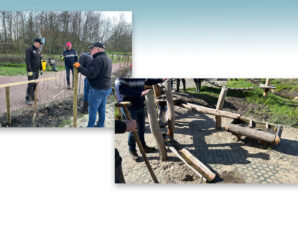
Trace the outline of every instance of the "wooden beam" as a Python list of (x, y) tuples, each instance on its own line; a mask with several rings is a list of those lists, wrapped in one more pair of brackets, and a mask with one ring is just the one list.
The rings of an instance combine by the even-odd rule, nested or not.
[(166, 144), (174, 154), (175, 154), (191, 169), (195, 172), (198, 173), (204, 177), (210, 182), (211, 181), (216, 177), (215, 173), (214, 173), (200, 161), (195, 157), (186, 149), (182, 147), (179, 143), (172, 138), (171, 137), (170, 141), (166, 142)]
[(73, 127), (77, 127), (77, 106), (78, 100), (77, 102), (78, 92), (78, 69), (74, 67), (74, 80), (73, 97)]
[[(152, 169), (148, 159), (146, 155), (143, 147), (139, 136), (137, 131), (134, 131), (132, 132), (138, 146), (142, 156), (144, 160), (148, 170), (154, 182), (155, 183), (159, 183), (157, 178), (154, 173), (153, 169)], [(132, 120), (132, 118), (127, 108), (127, 107), (131, 105), (131, 102), (119, 102), (121, 103), (116, 103), (115, 106), (119, 108), (120, 107), (122, 107), (126, 116), (126, 117), (128, 120)]]
[(1, 83), (0, 88), (2, 88), (16, 86), (25, 84), (34, 83), (41, 82), (45, 81), (58, 79), (58, 76), (54, 77), (52, 77), (39, 79), (27, 81), (14, 82), (10, 83), (2, 84)]
[(11, 124), (11, 116), (10, 101), (10, 87), (5, 87), (6, 97), (6, 106), (7, 110), (6, 117), (7, 124)]
[(192, 110), (206, 114), (208, 114), (216, 116), (220, 116), (233, 119), (237, 119), (240, 118), (240, 114), (237, 114), (225, 111), (219, 110), (214, 109), (205, 107), (203, 106), (196, 105), (191, 103), (186, 103), (184, 102), (176, 105), (187, 109), (188, 109)]
[(167, 159), (167, 155), (163, 139), (160, 129), (157, 117), (156, 106), (154, 97), (153, 92), (151, 89), (145, 96), (147, 105), (147, 110), (151, 131), (156, 141), (160, 154), (160, 159), (163, 161)]
[(166, 98), (167, 108), (168, 126), (168, 135), (173, 138), (174, 136), (175, 117), (174, 106), (172, 92), (171, 80), (167, 80), (165, 83), (165, 90)]
[[(223, 86), (220, 93), (217, 103), (216, 110), (222, 110), (223, 108), (225, 97), (228, 91), (228, 89), (224, 86)], [(215, 117), (216, 123), (216, 129), (220, 130), (221, 128), (221, 116), (217, 116)]]
[(35, 98), (34, 102), (33, 111), (32, 123), (34, 126), (35, 122), (37, 113), (37, 99), (38, 101), (37, 96), (39, 83), (36, 83), (36, 86), (34, 94), (34, 100)]

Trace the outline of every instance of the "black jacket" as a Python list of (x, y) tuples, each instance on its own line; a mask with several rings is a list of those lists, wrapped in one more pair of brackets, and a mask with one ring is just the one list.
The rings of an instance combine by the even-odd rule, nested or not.
[(97, 53), (93, 55), (93, 60), (89, 63), (88, 63), (86, 67), (81, 66), (78, 68), (79, 72), (80, 72), (88, 78), (88, 81), (91, 87), (97, 89), (110, 89), (111, 87), (111, 80), (112, 66), (112, 62), (104, 52), (100, 52), (102, 53)]
[(26, 52), (26, 59), (27, 71), (30, 72), (42, 70), (41, 59), (41, 53), (39, 49), (38, 49), (33, 45), (27, 49)]
[(67, 49), (63, 52), (64, 62), (65, 62), (65, 66), (72, 68), (74, 63), (74, 62), (78, 62), (78, 57), (76, 51), (74, 49), (68, 50)]

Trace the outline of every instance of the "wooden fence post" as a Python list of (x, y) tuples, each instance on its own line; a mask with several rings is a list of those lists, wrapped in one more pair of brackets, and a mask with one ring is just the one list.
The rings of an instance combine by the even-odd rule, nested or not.
[(78, 95), (78, 69), (76, 68), (74, 68), (74, 80), (73, 97), (73, 127), (77, 127), (77, 103), (78, 103), (77, 99)]
[[(222, 110), (223, 108), (225, 97), (227, 93), (228, 89), (224, 86), (223, 86), (220, 93), (217, 104), (216, 109), (217, 110)], [(220, 130), (221, 128), (221, 116), (217, 116), (215, 117), (216, 121), (216, 129)]]
[[(266, 97), (270, 89), (269, 88), (265, 88), (264, 91), (263, 96)], [(265, 86), (269, 86), (270, 82), (270, 80), (271, 79), (267, 78), (266, 77)]]
[(165, 90), (167, 106), (167, 110), (168, 124), (168, 135), (173, 138), (174, 136), (174, 127), (175, 123), (174, 110), (174, 105), (173, 101), (172, 92), (171, 80), (167, 80), (165, 83)]
[(36, 84), (36, 86), (34, 94), (34, 104), (33, 111), (32, 124), (36, 123), (35, 122), (37, 111), (37, 95), (39, 83), (38, 81)]
[(6, 104), (7, 112), (6, 116), (7, 124), (11, 124), (11, 120), (10, 105), (10, 87), (5, 87), (6, 97)]
[(154, 98), (153, 92), (151, 89), (145, 96), (147, 104), (147, 110), (150, 126), (152, 133), (156, 141), (160, 154), (160, 159), (163, 161), (167, 159), (167, 155), (164, 142), (160, 129), (157, 118), (156, 106)]

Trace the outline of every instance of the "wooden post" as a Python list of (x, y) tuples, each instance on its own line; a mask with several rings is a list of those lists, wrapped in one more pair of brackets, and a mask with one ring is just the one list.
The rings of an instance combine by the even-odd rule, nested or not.
[[(264, 91), (263, 96), (266, 97), (270, 89), (269, 88), (265, 88)], [(270, 79), (268, 78), (266, 78), (265, 86), (269, 86), (270, 83)]]
[(163, 161), (167, 159), (167, 155), (163, 139), (158, 122), (155, 102), (153, 92), (151, 89), (145, 96), (147, 105), (147, 110), (150, 126), (152, 133), (156, 141), (160, 154), (160, 159)]
[[(153, 169), (151, 167), (146, 155), (143, 147), (139, 136), (137, 131), (134, 131), (132, 132), (138, 146), (142, 156), (145, 162), (149, 172), (152, 178), (155, 183), (159, 183), (157, 178), (154, 173)], [(132, 120), (131, 116), (127, 108), (127, 106), (129, 106), (132, 104), (129, 102), (121, 102), (116, 104), (116, 107), (123, 107), (123, 109), (127, 119), (130, 120)]]
[(167, 106), (168, 125), (168, 135), (173, 138), (174, 136), (175, 116), (174, 118), (174, 106), (172, 94), (171, 80), (167, 80), (165, 83), (165, 90)]
[(34, 94), (34, 100), (35, 98), (34, 102), (33, 111), (32, 124), (36, 123), (35, 122), (37, 111), (37, 95), (39, 83), (38, 81), (36, 84), (36, 86)]
[(11, 120), (10, 105), (10, 87), (5, 87), (6, 97), (6, 104), (7, 112), (6, 116), (7, 124), (11, 124)]
[(196, 173), (198, 173), (205, 177), (208, 181), (213, 181), (216, 176), (215, 174), (200, 161), (195, 157), (186, 149), (182, 147), (179, 143), (172, 138), (171, 137), (169, 142), (166, 142), (167, 145), (173, 153), (174, 153), (189, 167)]
[(73, 127), (77, 127), (77, 105), (78, 101), (77, 103), (78, 91), (78, 69), (74, 67), (74, 80), (73, 97)]
[[(225, 97), (227, 93), (228, 89), (224, 86), (223, 86), (220, 93), (217, 104), (216, 109), (217, 110), (222, 110), (223, 108)], [(221, 128), (221, 116), (217, 116), (215, 117), (216, 123), (216, 129), (220, 130)]]

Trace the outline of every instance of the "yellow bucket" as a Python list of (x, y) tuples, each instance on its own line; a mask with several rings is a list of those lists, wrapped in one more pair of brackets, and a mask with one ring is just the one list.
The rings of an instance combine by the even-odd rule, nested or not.
[(45, 71), (46, 70), (46, 66), (47, 62), (45, 61), (41, 61), (42, 65), (42, 70)]

